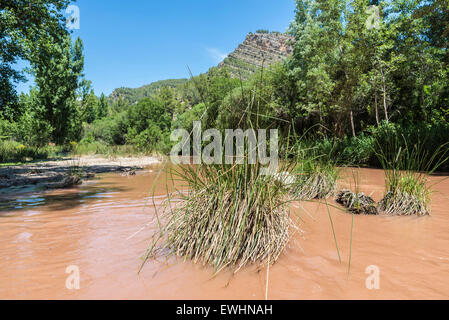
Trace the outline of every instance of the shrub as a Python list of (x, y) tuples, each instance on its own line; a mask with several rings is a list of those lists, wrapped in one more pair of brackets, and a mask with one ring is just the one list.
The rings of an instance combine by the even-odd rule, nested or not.
[(0, 140), (15, 139), (17, 136), (18, 128), (16, 123), (5, 120), (0, 118)]
[(20, 162), (30, 160), (45, 159), (58, 153), (58, 148), (49, 146), (42, 147), (38, 147), (28, 146), (18, 142), (11, 140), (0, 141), (0, 162), (7, 162), (18, 161)]
[(169, 152), (169, 147), (168, 134), (161, 131), (159, 127), (153, 124), (146, 129), (140, 133), (136, 134), (135, 129), (131, 128), (127, 136), (127, 141), (137, 146), (139, 150), (148, 152), (150, 151), (154, 151)]
[(128, 124), (126, 111), (122, 113), (113, 114), (113, 116), (94, 121), (92, 124), (88, 124), (84, 126), (84, 135), (83, 139), (87, 139), (86, 142), (93, 142), (92, 140), (100, 141), (109, 145), (123, 145), (126, 141), (126, 136)]
[[(322, 155), (322, 157), (330, 159), (339, 165), (382, 167), (382, 163), (377, 156), (378, 153), (389, 154), (390, 158), (396, 155), (400, 147), (403, 150), (415, 145), (420, 145), (421, 152), (427, 154), (432, 154), (435, 150), (443, 148), (441, 151), (445, 151), (449, 152), (449, 147), (447, 144), (447, 138), (449, 135), (449, 125), (444, 123), (439, 123), (431, 125), (422, 124), (408, 125), (402, 125), (383, 121), (379, 127), (370, 126), (367, 131), (360, 134), (356, 137), (334, 138), (320, 137), (322, 138), (310, 137), (301, 140), (302, 148)], [(435, 170), (445, 170), (449, 169), (449, 165), (447, 162), (440, 163)], [(397, 149), (393, 150), (389, 147), (393, 141), (396, 145)]]
[(186, 111), (178, 116), (173, 122), (172, 128), (177, 129), (184, 129), (190, 132), (193, 130), (193, 122), (198, 120), (198, 121), (203, 119), (201, 118), (205, 111), (206, 107), (204, 103), (200, 103), (192, 107), (192, 109)]
[(139, 150), (137, 150), (135, 146), (131, 145), (120, 145), (110, 146), (98, 141), (93, 142), (89, 143), (84, 142), (79, 144), (72, 150), (72, 154), (77, 155), (102, 155), (108, 157), (123, 156), (127, 156), (135, 154), (140, 154)]

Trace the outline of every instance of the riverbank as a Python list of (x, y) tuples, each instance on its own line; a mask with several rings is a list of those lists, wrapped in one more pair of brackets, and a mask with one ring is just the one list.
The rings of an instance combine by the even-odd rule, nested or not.
[(0, 193), (6, 192), (13, 186), (15, 191), (17, 188), (26, 188), (30, 186), (37, 186), (46, 189), (52, 189), (68, 187), (78, 184), (83, 180), (94, 178), (96, 174), (112, 172), (117, 172), (126, 175), (130, 175), (134, 174), (136, 170), (140, 170), (147, 166), (159, 163), (161, 160), (156, 157), (143, 156), (135, 157), (116, 157), (110, 158), (99, 156), (81, 156), (79, 157), (71, 157), (38, 162), (0, 167)]

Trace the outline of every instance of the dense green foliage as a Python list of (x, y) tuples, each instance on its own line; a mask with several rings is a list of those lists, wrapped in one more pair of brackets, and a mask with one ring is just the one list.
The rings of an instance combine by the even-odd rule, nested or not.
[(14, 64), (21, 59), (27, 60), (31, 62), (43, 58), (38, 44), (49, 42), (56, 43), (62, 43), (68, 34), (64, 22), (64, 18), (61, 10), (67, 6), (69, 2), (68, 0), (46, 0), (32, 1), (2, 0), (0, 6), (0, 109), (0, 115), (17, 119), (18, 113), (18, 106), (17, 95), (15, 89), (15, 84), (24, 79), (22, 71), (14, 69)]
[[(82, 85), (84, 62), (82, 41), (78, 39), (73, 43), (67, 29), (62, 11), (70, 1), (54, 0), (39, 1), (3, 1), (0, 10), (1, 23), (0, 36), (1, 53), (0, 84), (0, 136), (2, 140), (7, 139), (24, 143), (31, 147), (42, 147), (50, 142), (61, 144), (77, 139), (81, 133), (81, 121), (82, 107), (77, 100), (78, 92)], [(23, 70), (14, 70), (14, 65), (19, 59), (28, 61), (30, 66), (29, 71), (35, 78), (35, 86), (29, 94), (18, 97), (14, 87), (17, 82), (24, 79)]]
[(334, 1), (297, 1), (297, 13), (295, 22), (290, 29), (297, 39), (293, 58), (290, 61), (291, 75), (296, 79), (299, 99), (296, 106), (306, 120), (323, 125), (334, 135), (342, 137), (347, 134), (355, 135), (364, 130), (370, 125), (379, 124), (381, 119), (409, 124), (423, 119), (429, 122), (442, 120), (447, 121), (448, 88), (447, 83), (448, 65), (441, 59), (447, 54), (445, 49), (436, 46), (425, 36), (432, 27), (432, 20), (419, 16), (419, 8), (423, 8), (427, 2), (402, 0), (392, 2), (380, 1), (380, 23), (378, 28), (367, 28), (368, 15), (367, 11), (368, 1)]

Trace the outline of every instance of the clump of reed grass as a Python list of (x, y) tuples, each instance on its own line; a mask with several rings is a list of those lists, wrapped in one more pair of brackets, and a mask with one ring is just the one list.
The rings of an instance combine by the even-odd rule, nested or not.
[(309, 173), (306, 173), (298, 176), (297, 181), (292, 191), (296, 196), (299, 200), (325, 199), (329, 197), (334, 195), (336, 188), (337, 177), (335, 169), (326, 167), (325, 169)]
[(346, 189), (339, 192), (336, 198), (336, 202), (347, 208), (351, 212), (357, 214), (377, 215), (378, 213), (375, 201), (371, 197), (366, 195), (362, 192), (363, 193), (354, 193)]
[(180, 201), (175, 206), (169, 205), (174, 201), (168, 200), (159, 216), (160, 228), (153, 238), (151, 246), (144, 256), (144, 261), (159, 254), (174, 255), (213, 266), (217, 272), (227, 266), (238, 270), (248, 263), (258, 263), (262, 265), (275, 262), (288, 242), (293, 223), (290, 217), (288, 201), (283, 187), (270, 176), (261, 175), (259, 165), (205, 165), (181, 167), (172, 172), (175, 178), (187, 182), (188, 192), (177, 192), (175, 198)]
[(380, 211), (390, 215), (414, 215), (421, 216), (430, 214), (430, 196), (432, 192), (432, 186), (429, 182), (429, 176), (438, 168), (448, 160), (446, 144), (442, 145), (432, 152), (428, 151), (425, 147), (427, 140), (425, 136), (422, 140), (411, 146), (407, 142), (406, 137), (399, 137), (395, 136), (390, 139), (389, 143), (382, 145), (377, 141), (377, 147), (376, 154), (385, 172), (386, 182), (386, 190), (383, 198), (379, 203), (378, 207)]
[(429, 192), (425, 191), (425, 195), (407, 193), (399, 191), (394, 192), (389, 190), (385, 196), (379, 203), (379, 209), (383, 212), (387, 214), (394, 215), (415, 215), (420, 216), (429, 215), (430, 213), (428, 206), (430, 199), (427, 194)]
[(325, 155), (317, 155), (315, 150), (300, 149), (301, 145), (296, 152), (296, 165), (292, 172), (296, 177), (295, 182), (290, 185), (290, 191), (298, 200), (325, 199), (335, 194), (337, 187), (337, 182), (339, 174), (338, 170), (331, 160), (323, 156)]

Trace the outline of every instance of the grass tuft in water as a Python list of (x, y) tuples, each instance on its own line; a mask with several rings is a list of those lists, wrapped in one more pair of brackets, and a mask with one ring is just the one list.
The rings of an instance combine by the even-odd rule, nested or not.
[(316, 199), (325, 199), (335, 194), (337, 186), (337, 182), (339, 175), (338, 169), (332, 162), (321, 155), (315, 155), (313, 151), (302, 149), (298, 149), (297, 152), (296, 166), (293, 171), (296, 178), (294, 183), (291, 184), (291, 192), (297, 199), (305, 201)]
[(377, 215), (378, 213), (375, 201), (371, 197), (366, 195), (363, 193), (355, 193), (348, 190), (343, 190), (338, 193), (336, 200), (339, 204), (345, 207), (351, 212), (357, 214)]
[(273, 177), (261, 175), (259, 165), (199, 165), (198, 167), (188, 166), (181, 167), (173, 172), (174, 177), (187, 182), (188, 192), (177, 192), (176, 198), (180, 201), (173, 206), (166, 204), (159, 218), (163, 225), (153, 238), (150, 248), (145, 255), (145, 260), (164, 252), (169, 255), (174, 255), (213, 266), (217, 272), (228, 266), (237, 271), (248, 263), (258, 263), (264, 265), (275, 262), (288, 242), (293, 223), (290, 218), (289, 203), (283, 187)]
[(392, 137), (388, 145), (381, 146), (377, 141), (378, 151), (376, 153), (381, 164), (385, 172), (386, 180), (386, 188), (384, 197), (379, 203), (378, 207), (380, 211), (390, 215), (413, 215), (422, 216), (430, 214), (430, 196), (432, 192), (432, 186), (429, 182), (429, 176), (439, 167), (447, 161), (447, 149), (444, 144), (438, 148), (432, 153), (426, 150), (425, 146), (426, 142), (426, 138), (413, 145), (409, 145), (404, 137)]

